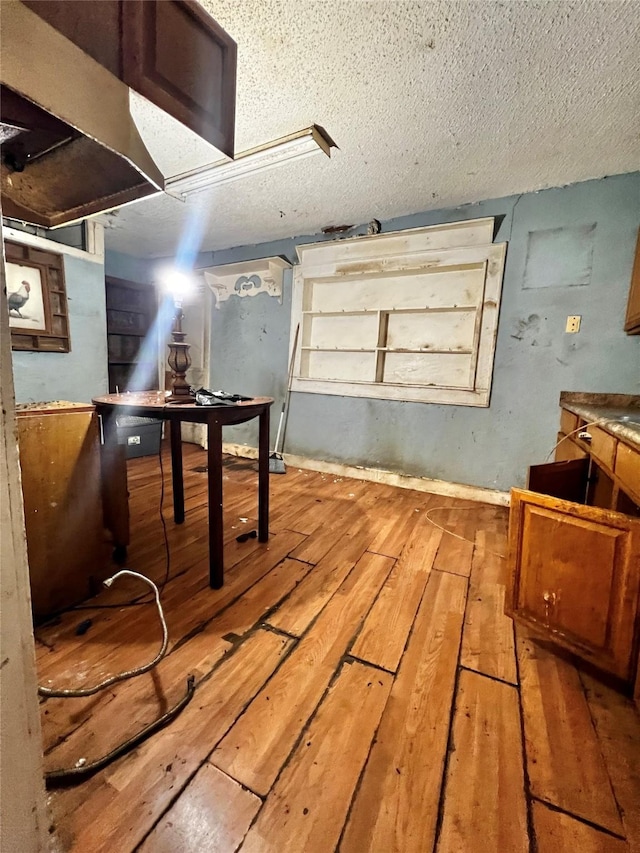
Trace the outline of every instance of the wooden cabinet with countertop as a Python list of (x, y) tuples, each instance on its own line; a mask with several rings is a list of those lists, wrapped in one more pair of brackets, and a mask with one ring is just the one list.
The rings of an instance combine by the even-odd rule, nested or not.
[(623, 395), (586, 395), (569, 393), (561, 395), (561, 421), (555, 462), (530, 468), (528, 490), (512, 489), (510, 519), (509, 576), (506, 605), (507, 613), (556, 646), (570, 652), (613, 677), (627, 690), (635, 689), (636, 701), (640, 701), (640, 674), (638, 668), (640, 637), (640, 396)]
[[(98, 420), (94, 407), (86, 404), (56, 401), (52, 403), (18, 405), (17, 410), (18, 437), (31, 589), (31, 603), (35, 620), (39, 621), (56, 611), (72, 605), (95, 593), (102, 580), (112, 573), (111, 557), (113, 542), (106, 528), (113, 532), (112, 520), (103, 517), (100, 435)], [(121, 460), (115, 460), (111, 480), (125, 463), (123, 454)], [(118, 504), (126, 506), (126, 494), (121, 492)]]

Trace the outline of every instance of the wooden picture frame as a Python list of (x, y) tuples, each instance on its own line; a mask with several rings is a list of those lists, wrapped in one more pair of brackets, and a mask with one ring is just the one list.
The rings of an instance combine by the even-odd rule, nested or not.
[(70, 352), (70, 342), (68, 312), (64, 274), (63, 255), (16, 243), (5, 242), (7, 285), (7, 297), (12, 350), (51, 352)]

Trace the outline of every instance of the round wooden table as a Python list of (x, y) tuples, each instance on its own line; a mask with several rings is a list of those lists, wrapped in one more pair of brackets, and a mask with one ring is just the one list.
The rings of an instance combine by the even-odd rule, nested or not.
[[(103, 395), (92, 399), (102, 423), (102, 440), (103, 478), (105, 482), (106, 513), (110, 512), (108, 495), (113, 493), (108, 484), (114, 454), (122, 451), (118, 444), (116, 417), (126, 415), (159, 419), (170, 422), (170, 435), (175, 524), (183, 523), (185, 518), (181, 430), (182, 421), (207, 425), (208, 449), (208, 501), (210, 586), (215, 589), (221, 588), (224, 580), (223, 539), (222, 426), (244, 423), (254, 418), (259, 418), (258, 494), (258, 539), (262, 542), (268, 541), (269, 497), (269, 419), (273, 398), (259, 397), (230, 405), (200, 406), (193, 404), (177, 404), (167, 401), (168, 392), (153, 391)], [(126, 534), (122, 525), (117, 537), (116, 546), (125, 549), (129, 543), (127, 514)]]

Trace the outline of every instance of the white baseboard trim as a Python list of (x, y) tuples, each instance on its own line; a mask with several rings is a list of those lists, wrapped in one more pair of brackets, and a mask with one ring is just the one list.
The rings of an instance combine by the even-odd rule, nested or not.
[[(284, 454), (285, 465), (346, 477), (374, 482), (455, 498), (503, 506), (510, 506), (510, 496), (508, 492), (428, 478), (409, 476), (388, 471), (316, 460), (291, 454)], [(230, 455), (254, 459), (258, 458), (257, 448), (239, 444), (224, 442), (222, 451)]]

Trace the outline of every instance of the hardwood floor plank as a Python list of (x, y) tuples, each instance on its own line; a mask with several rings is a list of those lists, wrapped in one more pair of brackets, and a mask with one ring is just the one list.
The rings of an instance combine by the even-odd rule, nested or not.
[(462, 671), (459, 679), (452, 736), (452, 747), (445, 786), (443, 820), (437, 847), (438, 853), (459, 853), (463, 851), (481, 850), (485, 853), (528, 851), (527, 814), (524, 781), (519, 701), (517, 689), (472, 672)]
[(370, 520), (365, 517), (356, 523), (335, 541), (334, 545), (284, 602), (268, 619), (269, 624), (295, 636), (301, 636), (318, 614), (324, 607), (364, 553), (372, 536)]
[[(358, 663), (344, 665), (293, 755), (267, 798), (255, 824), (251, 828), (241, 848), (242, 853), (282, 853), (324, 853), (335, 850), (350, 802), (391, 688), (392, 677)], [(341, 756), (340, 772), (336, 775), (333, 764), (336, 756)]]
[(626, 842), (599, 831), (590, 826), (579, 821), (564, 813), (553, 810), (535, 800), (532, 805), (534, 828), (538, 853), (628, 853), (629, 849)]
[[(288, 488), (273, 496), (270, 518), (274, 529), (288, 529), (307, 535), (313, 534), (329, 519), (339, 520), (345, 508), (355, 505), (366, 493), (372, 496), (387, 495), (386, 486), (347, 478), (338, 478), (316, 472), (304, 472), (304, 480), (299, 488), (292, 490)], [(276, 478), (276, 483), (280, 484), (282, 480)]]
[[(312, 511), (317, 509), (319, 500), (314, 493), (302, 495), (293, 492), (287, 499), (280, 502), (274, 508), (270, 508), (270, 531), (290, 530), (307, 535), (311, 534), (317, 524), (313, 519)], [(311, 519), (305, 523), (304, 519)]]
[(394, 672), (397, 670), (402, 655), (419, 605), (443, 534), (429, 523), (427, 519), (419, 518), (396, 563), (364, 623), (363, 627), (351, 650), (352, 655)]
[(283, 599), (287, 600), (314, 570), (313, 566), (287, 557), (276, 566), (264, 577), (250, 588), (233, 604), (217, 617), (212, 624), (217, 633), (242, 636), (249, 630)]
[(467, 585), (466, 579), (445, 573), (431, 572), (409, 643), (396, 678), (350, 814), (340, 849), (342, 853), (362, 853), (366, 851), (383, 851), (387, 853), (424, 853), (433, 849), (452, 704)]
[(620, 835), (623, 829), (599, 742), (594, 729), (584, 692), (576, 668), (549, 651), (518, 630), (518, 653), (528, 773), (532, 795)]
[(505, 585), (503, 580), (504, 560), (497, 556), (501, 536), (489, 530), (479, 530), (476, 536), (476, 547), (473, 555), (469, 595), (462, 641), (461, 664), (470, 669), (516, 684), (517, 676), (514, 629), (512, 620), (504, 614)]
[[(360, 529), (364, 523), (369, 523), (372, 538), (374, 534), (377, 515), (375, 505), (381, 492), (375, 489), (361, 490), (361, 484), (353, 485), (354, 481), (346, 481), (340, 484), (345, 496), (332, 502), (327, 515), (317, 509), (318, 528), (301, 543), (291, 554), (293, 558), (316, 564), (326, 555), (336, 542), (355, 528)], [(357, 495), (360, 491), (361, 497), (348, 498), (349, 494)]]
[(381, 508), (377, 534), (370, 544), (369, 550), (376, 553), (395, 558), (399, 557), (406, 543), (410, 538), (416, 524), (425, 510), (437, 497), (407, 489), (404, 494), (392, 496)]
[[(208, 617), (201, 625), (196, 621), (191, 622), (194, 633), (188, 642), (172, 646), (172, 652), (159, 663), (153, 672), (116, 685), (99, 696), (82, 699), (49, 699), (43, 709), (43, 728), (47, 732), (46, 742), (51, 743), (46, 760), (47, 770), (74, 763), (79, 756), (92, 760), (107, 752), (117, 743), (136, 732), (163, 713), (183, 693), (186, 675), (193, 674), (199, 682), (232, 647), (227, 635), (231, 634), (239, 636), (245, 633), (311, 569), (300, 561), (284, 560), (246, 591), (251, 575), (237, 577), (240, 589), (230, 581), (217, 596), (219, 611), (223, 600), (229, 605), (241, 590), (245, 594), (216, 617)], [(50, 732), (65, 732), (65, 739), (52, 742)], [(184, 609), (194, 608), (194, 619), (198, 611), (194, 600)], [(126, 646), (135, 645), (137, 639), (134, 635)]]
[[(77, 679), (78, 670), (84, 673), (88, 684), (96, 680), (92, 667), (103, 669), (108, 663), (109, 648), (114, 648), (116, 656), (122, 654), (122, 645), (112, 643), (116, 632), (122, 631), (123, 640), (136, 629), (139, 637), (148, 636), (148, 649), (152, 656), (157, 645), (158, 619), (155, 606), (100, 609), (103, 604), (125, 603), (135, 597), (148, 596), (149, 588), (140, 581), (127, 579), (102, 592), (88, 603), (97, 605), (95, 609), (71, 611), (61, 616), (59, 623), (40, 627), (38, 631), (42, 652), (39, 661), (41, 677), (54, 680)], [(191, 599), (199, 593), (204, 593), (210, 602), (212, 594), (208, 585), (208, 536), (205, 525), (201, 538), (202, 553), (194, 552), (192, 542), (190, 558), (185, 556), (182, 549), (171, 548), (172, 570), (170, 579), (162, 591), (161, 600), (167, 613), (171, 642), (180, 638), (180, 623), (191, 619), (192, 610), (186, 611), (180, 606), (183, 600)], [(281, 554), (281, 558), (304, 539), (300, 535), (287, 533), (284, 539), (275, 534), (266, 545), (252, 538), (245, 543), (231, 543), (225, 548), (226, 574), (228, 580), (233, 577), (233, 569), (242, 563), (241, 571), (248, 575), (267, 555)], [(78, 659), (77, 625), (88, 619), (93, 621), (81, 649), (82, 658)], [(127, 564), (159, 582), (161, 578), (148, 568), (132, 560)], [(146, 651), (139, 648), (138, 663)], [(159, 544), (156, 538), (155, 547), (157, 552)]]
[(303, 538), (300, 534), (284, 531), (279, 534), (271, 536), (268, 542), (262, 544), (259, 550), (249, 553), (243, 561), (225, 573), (225, 582), (222, 590), (211, 590), (208, 585), (208, 580), (200, 593), (189, 599), (188, 605), (180, 610), (174, 619), (174, 636), (182, 637), (196, 625), (208, 620), (263, 578), (270, 572), (296, 548)]
[(238, 847), (262, 804), (261, 800), (207, 762), (200, 769), (196, 775), (139, 849), (139, 853), (218, 853), (229, 853)]
[[(444, 534), (434, 562), (434, 569), (460, 575), (466, 577), (470, 576), (474, 545), (475, 531), (477, 527), (474, 510), (481, 505), (458, 501), (447, 510), (433, 512), (433, 520), (450, 532), (466, 537), (469, 541), (464, 541), (448, 533)], [(442, 500), (441, 506), (448, 505), (446, 500)]]
[[(186, 522), (173, 524), (170, 461), (165, 452), (165, 515), (171, 554), (171, 576), (162, 595), (172, 651), (156, 670), (87, 699), (42, 701), (47, 767), (56, 768), (99, 756), (159, 716), (183, 696), (189, 671), (197, 675), (196, 695), (178, 718), (130, 753), (75, 787), (49, 792), (55, 853), (151, 853), (236, 850), (248, 832), (247, 845), (287, 851), (291, 845), (329, 853), (338, 845), (346, 853), (433, 853), (438, 826), (441, 849), (476, 833), (462, 853), (482, 853), (521, 824), (510, 815), (498, 831), (495, 823), (518, 794), (507, 746), (515, 737), (505, 691), (522, 691), (526, 726), (527, 769), (533, 789), (565, 805), (566, 814), (550, 801), (551, 843), (540, 829), (537, 853), (571, 844), (571, 853), (621, 847), (618, 839), (597, 827), (604, 822), (627, 837), (630, 853), (640, 853), (639, 717), (628, 700), (591, 680), (557, 658), (529, 660), (521, 649), (522, 689), (496, 680), (507, 676), (505, 633), (496, 592), (504, 582), (499, 563), (486, 559), (490, 549), (504, 554), (507, 510), (299, 469), (270, 480), (273, 537), (266, 546), (253, 539), (238, 544), (236, 536), (255, 527), (257, 480), (254, 460), (224, 459), (225, 588), (214, 592), (208, 588), (207, 494), (204, 450), (184, 445)], [(39, 627), (38, 678), (61, 686), (95, 682), (153, 657), (161, 638), (154, 606), (63, 613), (58, 623)], [(160, 582), (166, 568), (159, 515), (160, 482), (157, 456), (128, 461), (132, 538), (127, 564)], [(434, 516), (455, 531), (478, 540), (473, 558), (455, 552), (454, 540), (424, 522), (428, 508), (445, 504), (450, 508)], [(376, 732), (371, 738), (377, 706), (351, 678), (370, 670), (373, 690), (392, 686)], [(94, 601), (119, 604), (147, 590), (142, 584), (125, 582), (106, 590)], [(217, 745), (231, 767), (239, 751), (238, 781), (214, 766)], [(256, 795), (240, 783), (253, 778), (253, 766), (267, 798), (258, 813)], [(316, 565), (290, 557), (308, 535), (315, 541), (306, 556), (319, 558)], [(375, 664), (353, 659), (365, 640)], [(432, 569), (423, 584), (435, 536), (441, 538)], [(411, 572), (393, 566), (406, 545)], [(471, 588), (482, 601), (469, 600), (462, 630), (469, 567)], [(460, 691), (452, 730), (456, 668)], [(86, 618), (93, 621), (84, 635), (75, 631)], [(278, 633), (287, 625), (300, 639)], [(397, 675), (376, 667), (397, 666)]]
[(393, 562), (389, 558), (366, 554), (357, 564), (290, 657), (259, 693), (241, 718), (224, 738), (211, 757), (211, 762), (258, 794), (266, 795), (293, 747), (300, 731), (315, 709), (334, 672), (336, 667), (390, 571)]
[(585, 674), (580, 673), (591, 714), (617, 802), (621, 812), (622, 820), (631, 853), (640, 853), (640, 716), (632, 701)]
[[(318, 472), (310, 472), (304, 501), (297, 504), (290, 504), (289, 517), (284, 516), (279, 519), (279, 524), (286, 529), (291, 529), (308, 536), (318, 533), (329, 520), (333, 522), (340, 520), (345, 511), (352, 509), (365, 494), (367, 490), (367, 483), (360, 481), (347, 481), (319, 474)], [(311, 502), (305, 499), (311, 497)]]
[(141, 842), (243, 709), (273, 672), (289, 650), (292, 641), (271, 632), (259, 630), (245, 641), (216, 671), (212, 677), (198, 688), (192, 702), (163, 732), (162, 736), (150, 739), (131, 753), (78, 787), (58, 792), (50, 798), (54, 821), (64, 823), (64, 841), (67, 850), (79, 853), (107, 853), (130, 850)]

